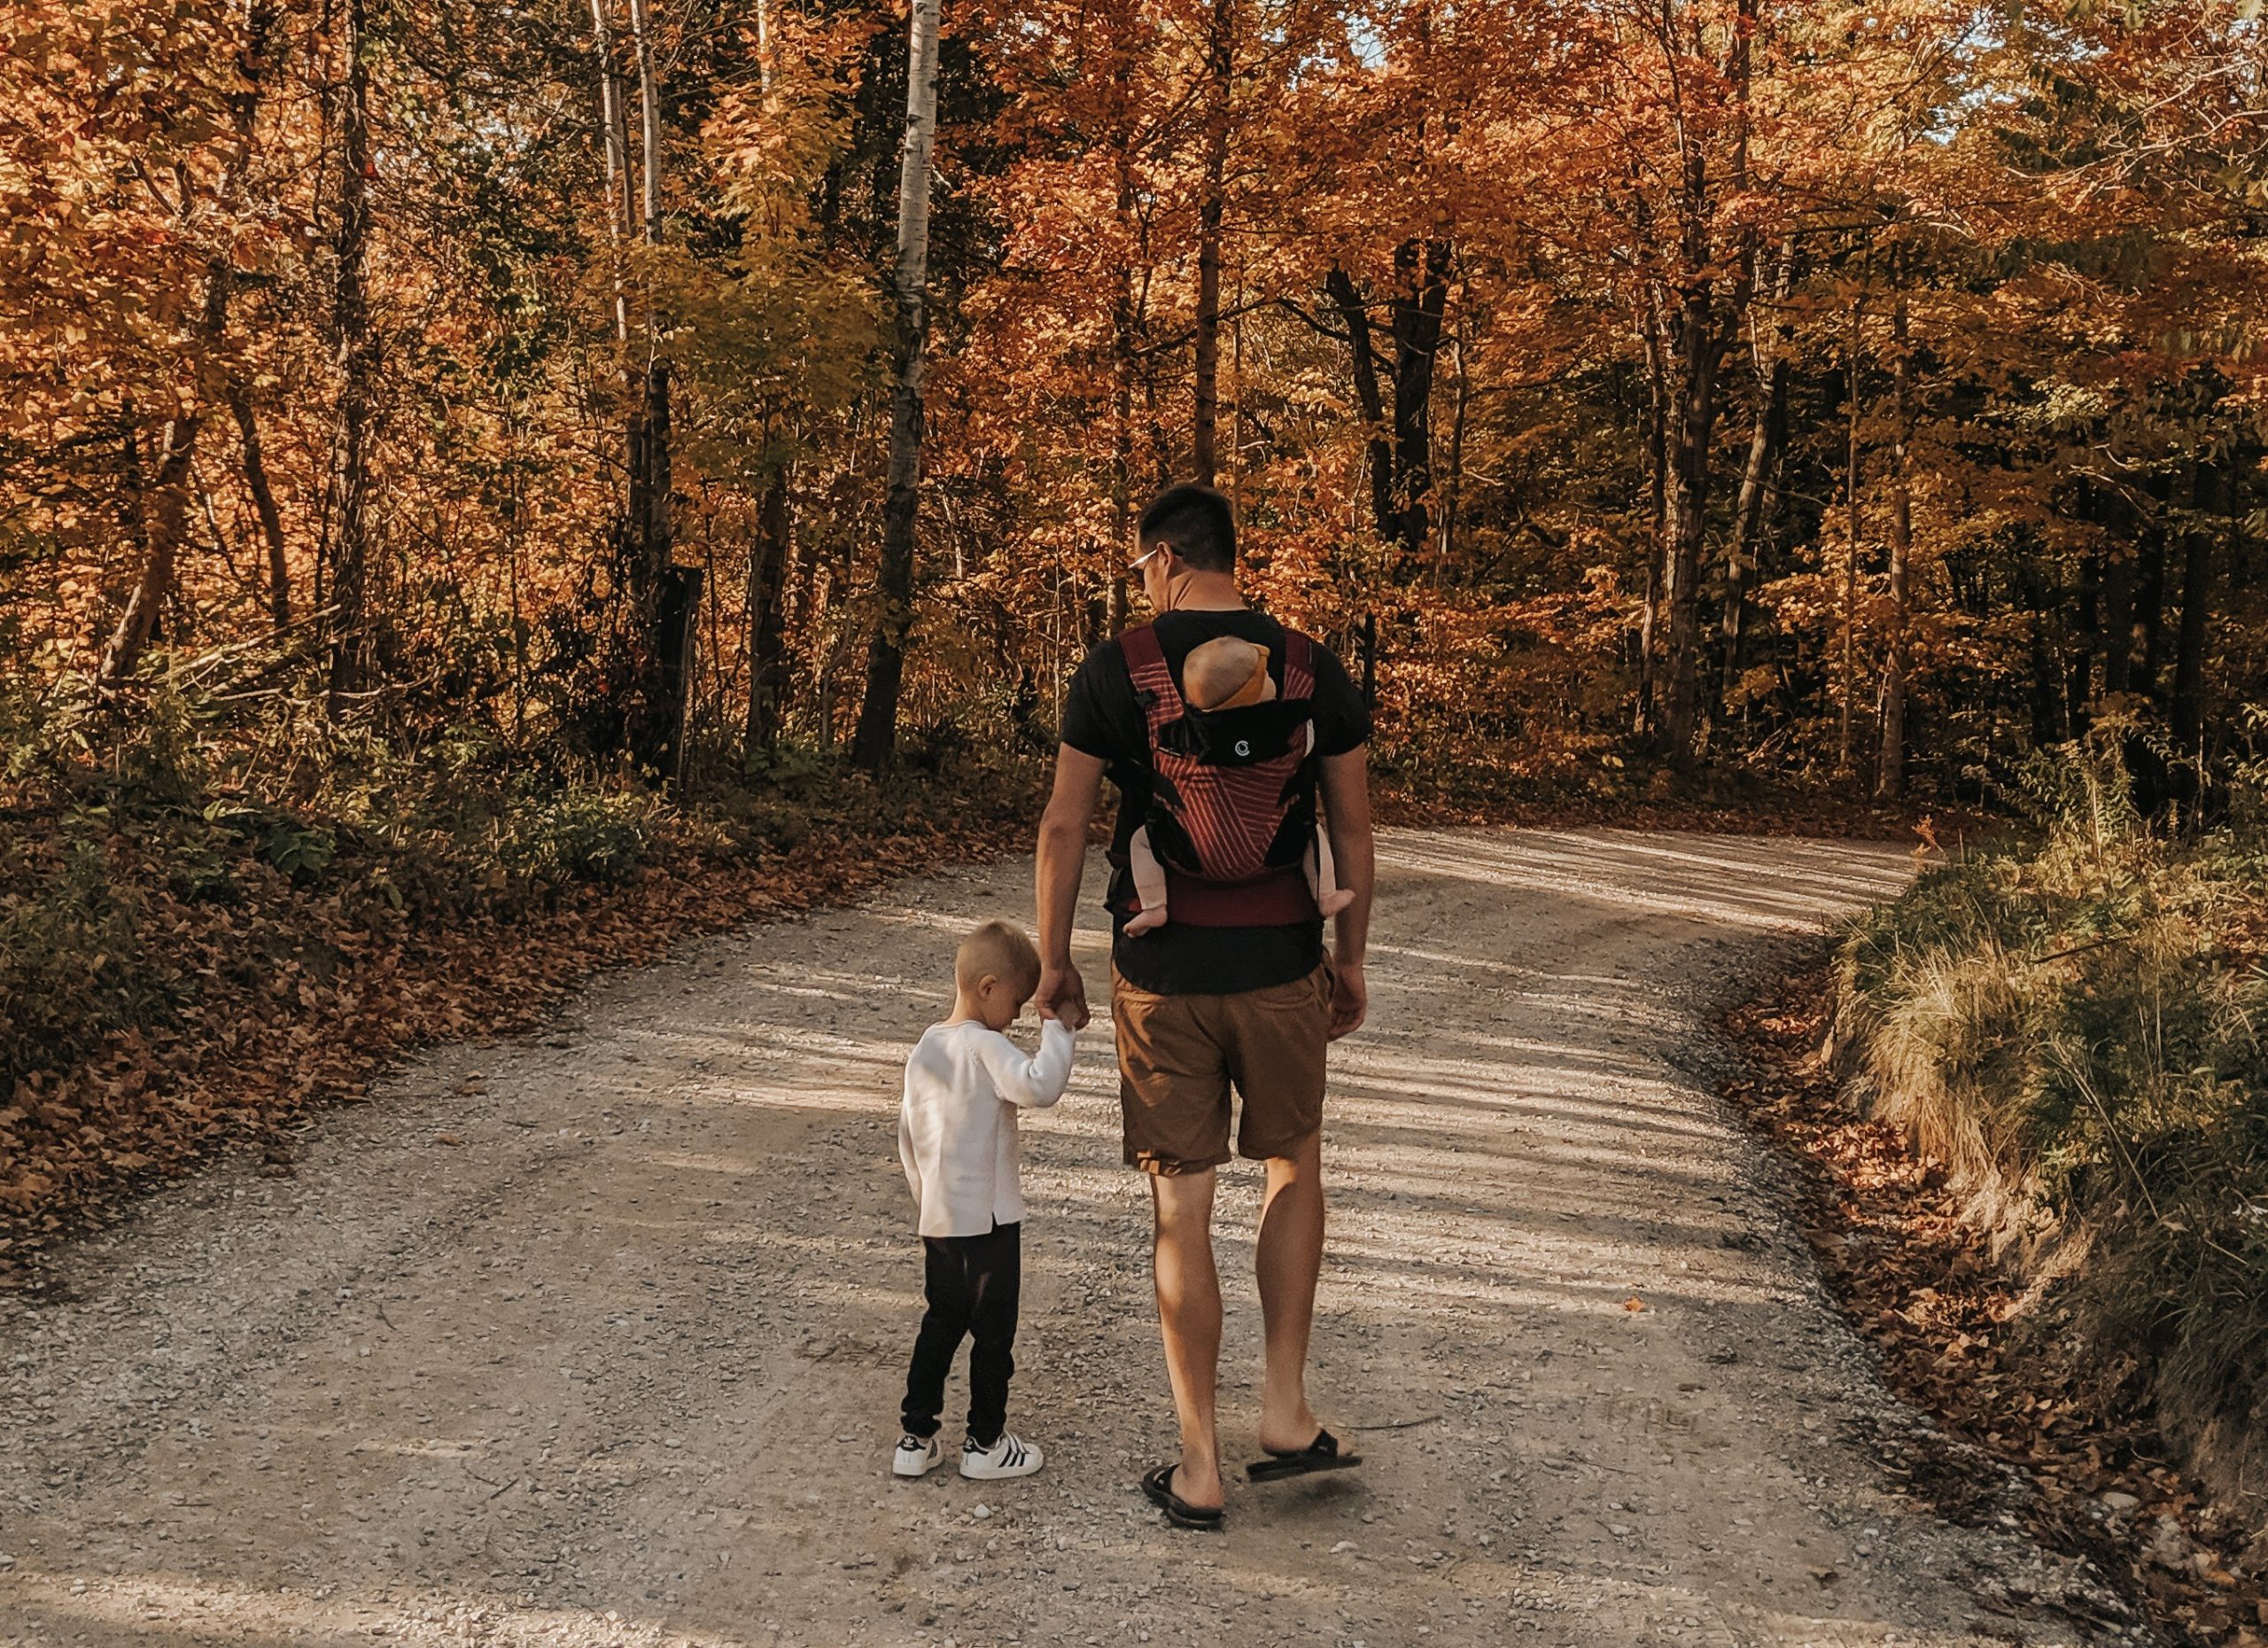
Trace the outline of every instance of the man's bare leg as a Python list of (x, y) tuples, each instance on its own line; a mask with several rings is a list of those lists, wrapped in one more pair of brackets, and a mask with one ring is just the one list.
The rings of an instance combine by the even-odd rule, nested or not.
[(1189, 1505), (1216, 1510), (1223, 1504), (1216, 1426), (1217, 1370), (1222, 1333), (1222, 1300), (1210, 1237), (1216, 1174), (1211, 1169), (1198, 1173), (1152, 1176), (1155, 1219), (1154, 1279), (1163, 1342), (1181, 1434), (1181, 1462), (1170, 1486)]
[(1293, 1155), (1267, 1160), (1267, 1182), (1257, 1247), (1257, 1270), (1265, 1333), (1266, 1378), (1259, 1437), (1262, 1449), (1295, 1451), (1313, 1442), (1320, 1426), (1307, 1401), (1304, 1380), (1324, 1242), (1325, 1209), (1320, 1164), (1320, 1137), (1317, 1133)]

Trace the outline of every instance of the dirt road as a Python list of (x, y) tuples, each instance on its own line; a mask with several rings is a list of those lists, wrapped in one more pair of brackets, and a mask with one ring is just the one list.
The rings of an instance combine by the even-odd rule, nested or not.
[[(1231, 1493), (1224, 1537), (1170, 1532), (1133, 1489), (1173, 1434), (1147, 1291), (1145, 1192), (1118, 1164), (1107, 1030), (1084, 1036), (1072, 1096), (1028, 1130), (1027, 1293), (1014, 1419), (1052, 1458), (1024, 1483), (895, 1482), (885, 1465), (920, 1277), (892, 1141), (902, 1051), (944, 1006), (950, 943), (979, 915), (1029, 913), (1028, 864), (936, 875), (849, 910), (692, 946), (677, 963), (605, 979), (570, 1016), (528, 1041), (440, 1052), (313, 1131), (288, 1177), (224, 1164), (63, 1256), (49, 1297), (0, 1303), (0, 1644), (1927, 1644), (2092, 1642), (2084, 1627), (2009, 1604), (2052, 1590), (2055, 1566), (2012, 1534), (1957, 1529), (1899, 1496), (1880, 1450), (1918, 1423), (1882, 1393), (1775, 1209), (1773, 1169), (1706, 1093), (1705, 1010), (1786, 936), (1894, 887), (1907, 867), (1888, 848), (1600, 832), (1397, 833), (1386, 843), (1371, 1025), (1336, 1056), (1326, 1155), (1336, 1179), (1313, 1385), (1319, 1410), (1369, 1458), (1358, 1473)], [(1249, 1269), (1254, 1176), (1240, 1167), (1223, 1187), (1230, 1320), (1223, 1445), (1249, 1454), (1259, 1341)], [(1103, 936), (1085, 932), (1082, 962), (1101, 980)]]

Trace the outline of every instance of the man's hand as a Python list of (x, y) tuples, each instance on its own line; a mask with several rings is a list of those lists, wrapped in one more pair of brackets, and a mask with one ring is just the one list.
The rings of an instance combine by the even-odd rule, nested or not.
[(1342, 755), (1324, 758), (1321, 766), (1321, 788), (1340, 888), (1355, 895), (1351, 903), (1335, 917), (1335, 975), (1330, 1037), (1336, 1040), (1361, 1026), (1367, 1014), (1368, 992), (1363, 966), (1375, 877), (1375, 843), (1369, 802), (1365, 749), (1359, 747)]
[(1057, 1018), (1075, 1030), (1084, 1028), (1090, 1018), (1084, 982), (1069, 957), (1075, 911), (1086, 854), (1086, 831), (1099, 797), (1106, 763), (1066, 743), (1060, 747), (1052, 792), (1038, 831), (1035, 872), (1041, 978), (1036, 992), (1036, 1003), (1043, 1016)]
[(1083, 978), (1075, 965), (1067, 961), (1059, 967), (1044, 967), (1035, 995), (1035, 1006), (1042, 1017), (1059, 1019), (1074, 1030), (1084, 1029), (1091, 1018)]
[(1367, 986), (1363, 963), (1335, 963), (1332, 971), (1332, 999), (1329, 1037), (1335, 1041), (1359, 1028), (1367, 1015), (1368, 998)]

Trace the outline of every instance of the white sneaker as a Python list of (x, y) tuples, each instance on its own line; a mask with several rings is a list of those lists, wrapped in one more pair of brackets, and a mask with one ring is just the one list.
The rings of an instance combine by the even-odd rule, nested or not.
[(942, 1446), (936, 1434), (925, 1440), (908, 1434), (901, 1436), (892, 1457), (892, 1469), (895, 1475), (903, 1478), (919, 1478), (942, 1462), (944, 1456)]
[(1042, 1450), (1006, 1431), (990, 1448), (981, 1447), (971, 1439), (966, 1441), (959, 1469), (964, 1479), (993, 1480), (1026, 1476), (1039, 1471), (1045, 1460)]

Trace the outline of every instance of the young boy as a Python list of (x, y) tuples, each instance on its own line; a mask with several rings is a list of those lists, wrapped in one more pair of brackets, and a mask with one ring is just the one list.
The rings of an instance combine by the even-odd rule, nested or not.
[(1037, 988), (1041, 970), (1036, 948), (1025, 932), (992, 921), (963, 940), (955, 956), (956, 999), (952, 1016), (926, 1030), (907, 1061), (899, 1128), (899, 1154), (915, 1200), (926, 1255), (926, 1311), (913, 1350), (893, 1472), (900, 1477), (920, 1477), (944, 1458), (938, 1437), (945, 1379), (962, 1337), (970, 1335), (968, 1426), (959, 1470), (964, 1477), (986, 1480), (1029, 1475), (1042, 1467), (1042, 1451), (1004, 1428), (1020, 1291), (1020, 1225), (1025, 1211), (1019, 1185), (1017, 1109), (1053, 1106), (1068, 1085), (1074, 1046), (1073, 1029), (1054, 1018), (1043, 1022), (1039, 1053), (1029, 1059), (1003, 1034)]

